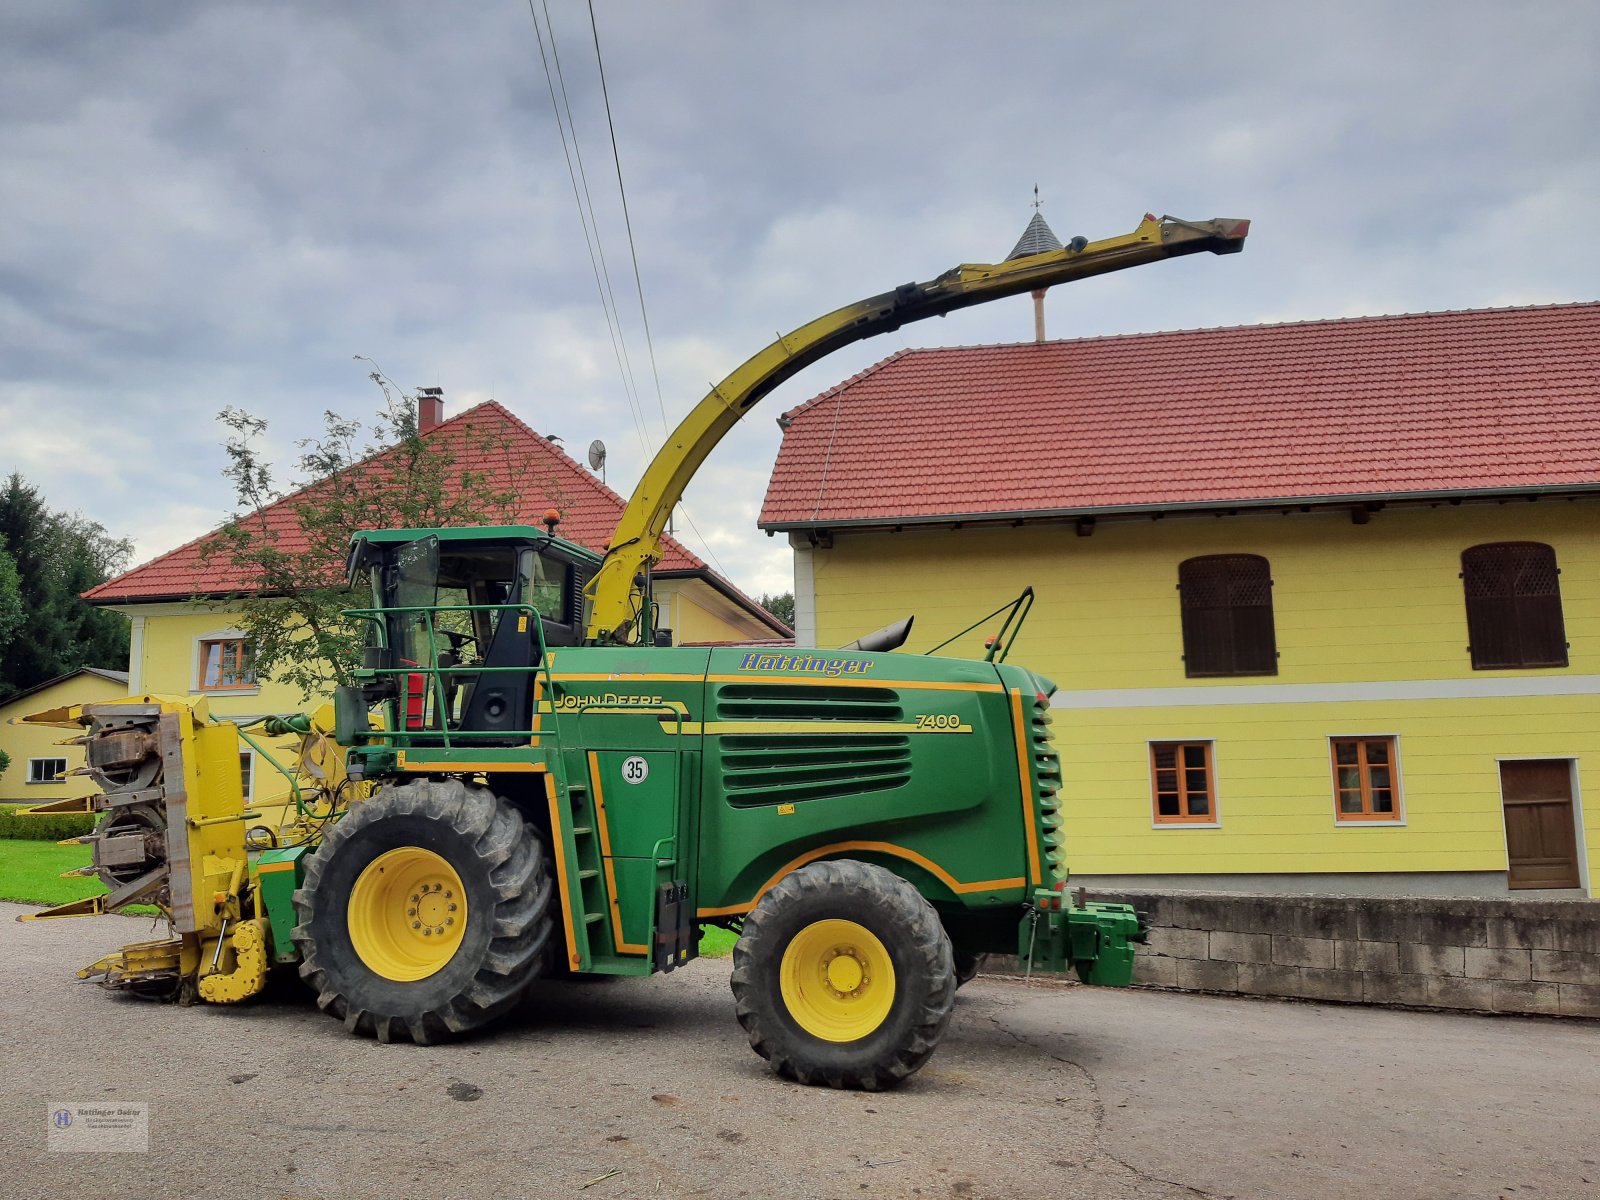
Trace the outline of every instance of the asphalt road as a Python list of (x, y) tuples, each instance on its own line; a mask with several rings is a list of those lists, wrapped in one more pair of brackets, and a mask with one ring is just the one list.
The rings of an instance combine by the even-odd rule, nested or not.
[[(243, 1008), (177, 1008), (118, 997), (73, 980), (71, 971), (121, 942), (148, 937), (149, 922), (119, 918), (24, 925), (12, 921), (20, 906), (0, 904), (0, 997), (6, 1028), (0, 1071), (0, 1197), (586, 1197), (1155, 1197), (1600, 1198), (1600, 1026), (1589, 1022), (1479, 1017), (1095, 989), (982, 977), (962, 991), (949, 1035), (929, 1066), (896, 1093), (872, 1095), (808, 1089), (777, 1080), (748, 1048), (732, 1014), (727, 961), (699, 961), (672, 976), (640, 981), (552, 985), (487, 1037), (446, 1047), (383, 1046), (349, 1037), (294, 989)], [(148, 1101), (151, 1148), (144, 1156), (46, 1152), (50, 1101)]]

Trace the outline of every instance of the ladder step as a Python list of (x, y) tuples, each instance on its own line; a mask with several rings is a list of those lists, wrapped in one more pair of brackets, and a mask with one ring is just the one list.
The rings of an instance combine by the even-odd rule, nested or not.
[(594, 832), (592, 827), (586, 826), (577, 826), (572, 829), (573, 836), (585, 836), (590, 835)]
[(578, 879), (585, 880), (598, 877), (600, 873), (597, 869), (583, 869), (578, 872)]
[(584, 919), (586, 924), (594, 924), (603, 921), (605, 918), (604, 914), (598, 913), (586, 913)]

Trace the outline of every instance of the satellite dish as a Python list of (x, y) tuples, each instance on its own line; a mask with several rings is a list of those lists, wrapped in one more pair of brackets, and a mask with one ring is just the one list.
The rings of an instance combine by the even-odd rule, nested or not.
[(588, 449), (588, 463), (593, 470), (601, 473), (604, 483), (604, 467), (606, 460), (606, 446), (600, 439), (594, 439)]

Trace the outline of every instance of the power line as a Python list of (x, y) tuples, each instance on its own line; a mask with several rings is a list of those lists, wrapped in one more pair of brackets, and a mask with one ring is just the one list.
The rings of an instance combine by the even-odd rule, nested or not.
[[(593, 3), (589, 0), (588, 5), (592, 36), (616, 175), (642, 322), (664, 436), (670, 436), (670, 431), (648, 317), (630, 214), (620, 162), (619, 152)], [(709, 541), (699, 529), (686, 504), (680, 499), (679, 505), (687, 522), (702, 545), (708, 558), (720, 574), (728, 576)], [(556, 55), (558, 76), (560, 72), (559, 59)], [(552, 47), (554, 51), (554, 35), (552, 30)], [(578, 160), (582, 171), (581, 152)], [(546, 8), (546, 23), (550, 19)], [(614, 309), (616, 305), (614, 294), (612, 301)], [(570, 109), (568, 119), (571, 123)]]
[(554, 82), (544, 44), (544, 38), (533, 0), (528, 0), (530, 16), (534, 24), (552, 106), (562, 144), (563, 153), (577, 206), (593, 273), (620, 374), (641, 447), (648, 457), (651, 453), (640, 408), (635, 395), (629, 390), (627, 373), (623, 367), (618, 327), (608, 303), (595, 248), (579, 190), (578, 177), (568, 145), (567, 131), (556, 95)]
[[(534, 23), (552, 105), (596, 283), (625, 394), (640, 442), (647, 458), (653, 454), (636, 383), (633, 376), (620, 313), (609, 276), (601, 235), (584, 167), (576, 125), (572, 115), (547, 0), (539, 0), (550, 37), (549, 57), (545, 53), (544, 36), (533, 0), (527, 2)], [(631, 224), (592, 1), (588, 7), (612, 151), (641, 314), (664, 433), (669, 431)], [(717, 571), (728, 577), (713, 548), (695, 523), (687, 507), (680, 499), (679, 508)], [(571, 150), (568, 149), (568, 126), (571, 130)], [(556, 97), (558, 82), (561, 95), (559, 104)]]
[(615, 130), (595, 17), (593, 0), (587, 0), (596, 59), (610, 138), (613, 157), (641, 315), (664, 434), (668, 434), (669, 430), (645, 301), (623, 178), (622, 174)]
[(643, 410), (626, 343), (625, 330), (614, 291), (603, 246), (603, 240), (588, 183), (576, 123), (573, 118), (559, 55), (559, 51), (547, 0), (541, 0), (546, 28), (550, 35), (551, 52), (568, 126), (571, 131), (573, 148), (583, 192), (583, 201), (587, 205), (590, 223), (593, 229), (605, 291), (616, 323), (625, 378), (624, 387), (631, 392), (633, 406), (641, 422), (644, 421)]

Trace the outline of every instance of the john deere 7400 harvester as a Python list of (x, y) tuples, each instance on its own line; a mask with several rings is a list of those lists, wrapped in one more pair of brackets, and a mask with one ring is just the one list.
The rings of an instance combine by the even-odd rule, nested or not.
[(87, 758), (107, 792), (91, 804), (106, 813), (94, 838), (97, 871), (116, 887), (103, 908), (151, 898), (164, 907), (179, 937), (112, 956), (93, 969), (108, 982), (197, 988), (203, 999), (234, 1000), (258, 987), (266, 964), (295, 964), (324, 1009), (356, 1034), (429, 1043), (490, 1023), (548, 974), (643, 975), (684, 965), (706, 924), (738, 929), (732, 980), (738, 1018), (756, 1052), (799, 1081), (878, 1089), (912, 1074), (933, 1052), (951, 1015), (954, 991), (981, 955), (1006, 952), (1039, 969), (1072, 969), (1089, 983), (1127, 984), (1141, 925), (1126, 905), (1073, 902), (1067, 890), (1058, 760), (1051, 742), (1051, 682), (1005, 660), (1003, 639), (984, 662), (894, 653), (904, 635), (885, 634), (849, 649), (669, 647), (654, 626), (649, 577), (671, 509), (710, 448), (774, 385), (836, 348), (903, 324), (993, 299), (1182, 254), (1241, 250), (1247, 223), (1146, 218), (1132, 234), (990, 265), (968, 265), (839, 310), (781, 338), (734, 372), (691, 412), (647, 469), (603, 558), (540, 527), (372, 530), (353, 537), (349, 576), (370, 586), (369, 647), (356, 683), (337, 692), (332, 740), (304, 719), (298, 800), (270, 823), (245, 808), (215, 730), (184, 705), (147, 698), (67, 714), (88, 726)]

